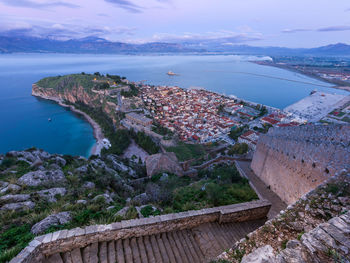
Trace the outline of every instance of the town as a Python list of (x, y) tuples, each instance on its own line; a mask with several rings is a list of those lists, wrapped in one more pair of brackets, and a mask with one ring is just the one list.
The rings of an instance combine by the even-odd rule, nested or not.
[(254, 149), (259, 137), (259, 132), (263, 132), (267, 131), (269, 127), (278, 126), (297, 126), (306, 122), (290, 114), (284, 113), (278, 109), (272, 108), (257, 104), (245, 102), (236, 98), (222, 95), (203, 89), (191, 89), (187, 90), (177, 87), (141, 85), (140, 90), (142, 99), (146, 108), (153, 117), (156, 122), (172, 131), (177, 133), (181, 141), (203, 143), (213, 142), (222, 140), (232, 144), (236, 142), (232, 139), (237, 139), (242, 143), (247, 143), (250, 147)]

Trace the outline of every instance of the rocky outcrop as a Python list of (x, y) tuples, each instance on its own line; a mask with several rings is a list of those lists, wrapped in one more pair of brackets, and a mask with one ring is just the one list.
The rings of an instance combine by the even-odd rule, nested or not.
[(12, 151), (6, 154), (9, 156), (16, 157), (18, 161), (24, 161), (32, 165), (35, 161), (39, 161), (40, 160), (44, 161), (48, 160), (51, 156), (50, 154), (44, 151), (40, 150), (34, 150), (30, 151)]
[(151, 155), (146, 157), (146, 164), (147, 174), (148, 176), (152, 176), (159, 173), (166, 172), (172, 173), (178, 175), (178, 176), (182, 176), (184, 172), (178, 161), (177, 157), (176, 157), (175, 153), (171, 152), (165, 152), (167, 153), (162, 153)]
[(26, 174), (19, 178), (17, 183), (21, 185), (32, 186), (38, 186), (51, 184), (62, 183), (66, 181), (64, 173), (60, 170), (48, 171), (43, 171), (40, 170), (36, 171), (30, 172)]
[(104, 200), (104, 202), (108, 204), (113, 203), (113, 201), (112, 197), (108, 194), (105, 193), (105, 194), (98, 195), (92, 199), (92, 201), (96, 201), (95, 202), (99, 200)]
[(6, 183), (6, 186), (2, 187), (0, 187), (0, 194), (3, 194), (7, 192), (17, 192), (21, 190), (21, 187), (15, 184), (10, 184)]
[(28, 194), (20, 194), (14, 195), (11, 194), (7, 195), (0, 197), (0, 204), (3, 203), (12, 203), (28, 201), (30, 199), (30, 195)]
[(244, 256), (241, 262), (242, 263), (273, 263), (275, 257), (273, 248), (269, 245), (266, 245), (266, 246), (258, 248), (248, 255)]
[(31, 228), (31, 232), (34, 234), (40, 234), (44, 232), (50, 227), (56, 225), (60, 225), (65, 224), (71, 221), (71, 216), (70, 212), (62, 212), (60, 213), (54, 214), (47, 217), (41, 221), (37, 223)]
[(326, 223), (321, 224), (307, 233), (303, 234), (299, 240), (291, 240), (286, 243), (286, 248), (276, 255), (272, 247), (268, 245), (257, 249), (242, 258), (242, 263), (258, 263), (269, 262), (274, 263), (297, 262), (306, 262), (310, 263), (329, 262), (347, 262), (350, 258), (350, 212), (347, 212), (346, 214), (333, 218)]
[(43, 190), (36, 192), (40, 197), (41, 197), (45, 199), (50, 203), (57, 202), (57, 197), (59, 196), (63, 197), (62, 196), (66, 195), (67, 191), (66, 188), (52, 188), (50, 189)]
[[(350, 174), (342, 174), (332, 178), (304, 196), (294, 204), (289, 206), (285, 211), (281, 211), (279, 215), (275, 218), (266, 222), (264, 226), (247, 235), (247, 237), (234, 245), (232, 249), (222, 254), (219, 258), (234, 262), (240, 262), (239, 258), (243, 256), (243, 262), (273, 262), (271, 263), (300, 262), (333, 262), (334, 257), (340, 260), (336, 262), (347, 262), (342, 260), (350, 257)], [(269, 258), (269, 261), (264, 261), (264, 259)]]
[(25, 201), (27, 202), (22, 202), (6, 204), (1, 207), (0, 210), (7, 211), (5, 210), (12, 211), (10, 210), (16, 211), (32, 209), (35, 207), (35, 203), (31, 201)]

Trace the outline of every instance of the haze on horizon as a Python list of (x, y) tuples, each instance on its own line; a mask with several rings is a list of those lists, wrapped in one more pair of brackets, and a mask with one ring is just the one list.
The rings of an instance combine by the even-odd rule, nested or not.
[(292, 1), (270, 0), (222, 0), (218, 1), (208, 0), (196, 1), (180, 0), (56, 0), (0, 0), (0, 35), (14, 36), (19, 35), (61, 39), (81, 38), (91, 36), (105, 38), (109, 40), (135, 43), (156, 42), (173, 42), (211, 40), (224, 40), (225, 44), (245, 44), (256, 46), (315, 47), (339, 42), (350, 43), (350, 2), (346, 0), (339, 0), (332, 2), (328, 0)]

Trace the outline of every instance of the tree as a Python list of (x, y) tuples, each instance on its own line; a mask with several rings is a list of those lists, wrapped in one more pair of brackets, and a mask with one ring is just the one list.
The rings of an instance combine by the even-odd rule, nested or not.
[(248, 152), (249, 148), (249, 146), (245, 143), (238, 143), (234, 145), (228, 152), (229, 155), (240, 154), (244, 154)]

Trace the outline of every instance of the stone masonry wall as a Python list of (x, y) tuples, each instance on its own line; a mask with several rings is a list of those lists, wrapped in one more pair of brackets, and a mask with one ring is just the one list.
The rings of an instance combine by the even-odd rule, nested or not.
[(328, 178), (332, 177), (343, 169), (350, 170), (350, 126), (330, 125), (306, 125), (298, 127), (271, 128), (268, 133), (260, 137), (253, 159), (251, 166), (252, 170), (284, 201), (289, 204), (293, 203), (306, 193), (310, 191), (319, 185)]
[(70, 230), (63, 230), (37, 237), (14, 259), (9, 263), (28, 263), (41, 262), (47, 256), (60, 252), (70, 251), (76, 248), (81, 248), (93, 243), (107, 241), (137, 237), (193, 228), (205, 223), (214, 222), (226, 223), (227, 222), (241, 222), (266, 218), (271, 205), (267, 200), (259, 200), (246, 203), (205, 209), (164, 215), (147, 218), (130, 220), (118, 222), (108, 225), (94, 225), (83, 228), (77, 228)]

